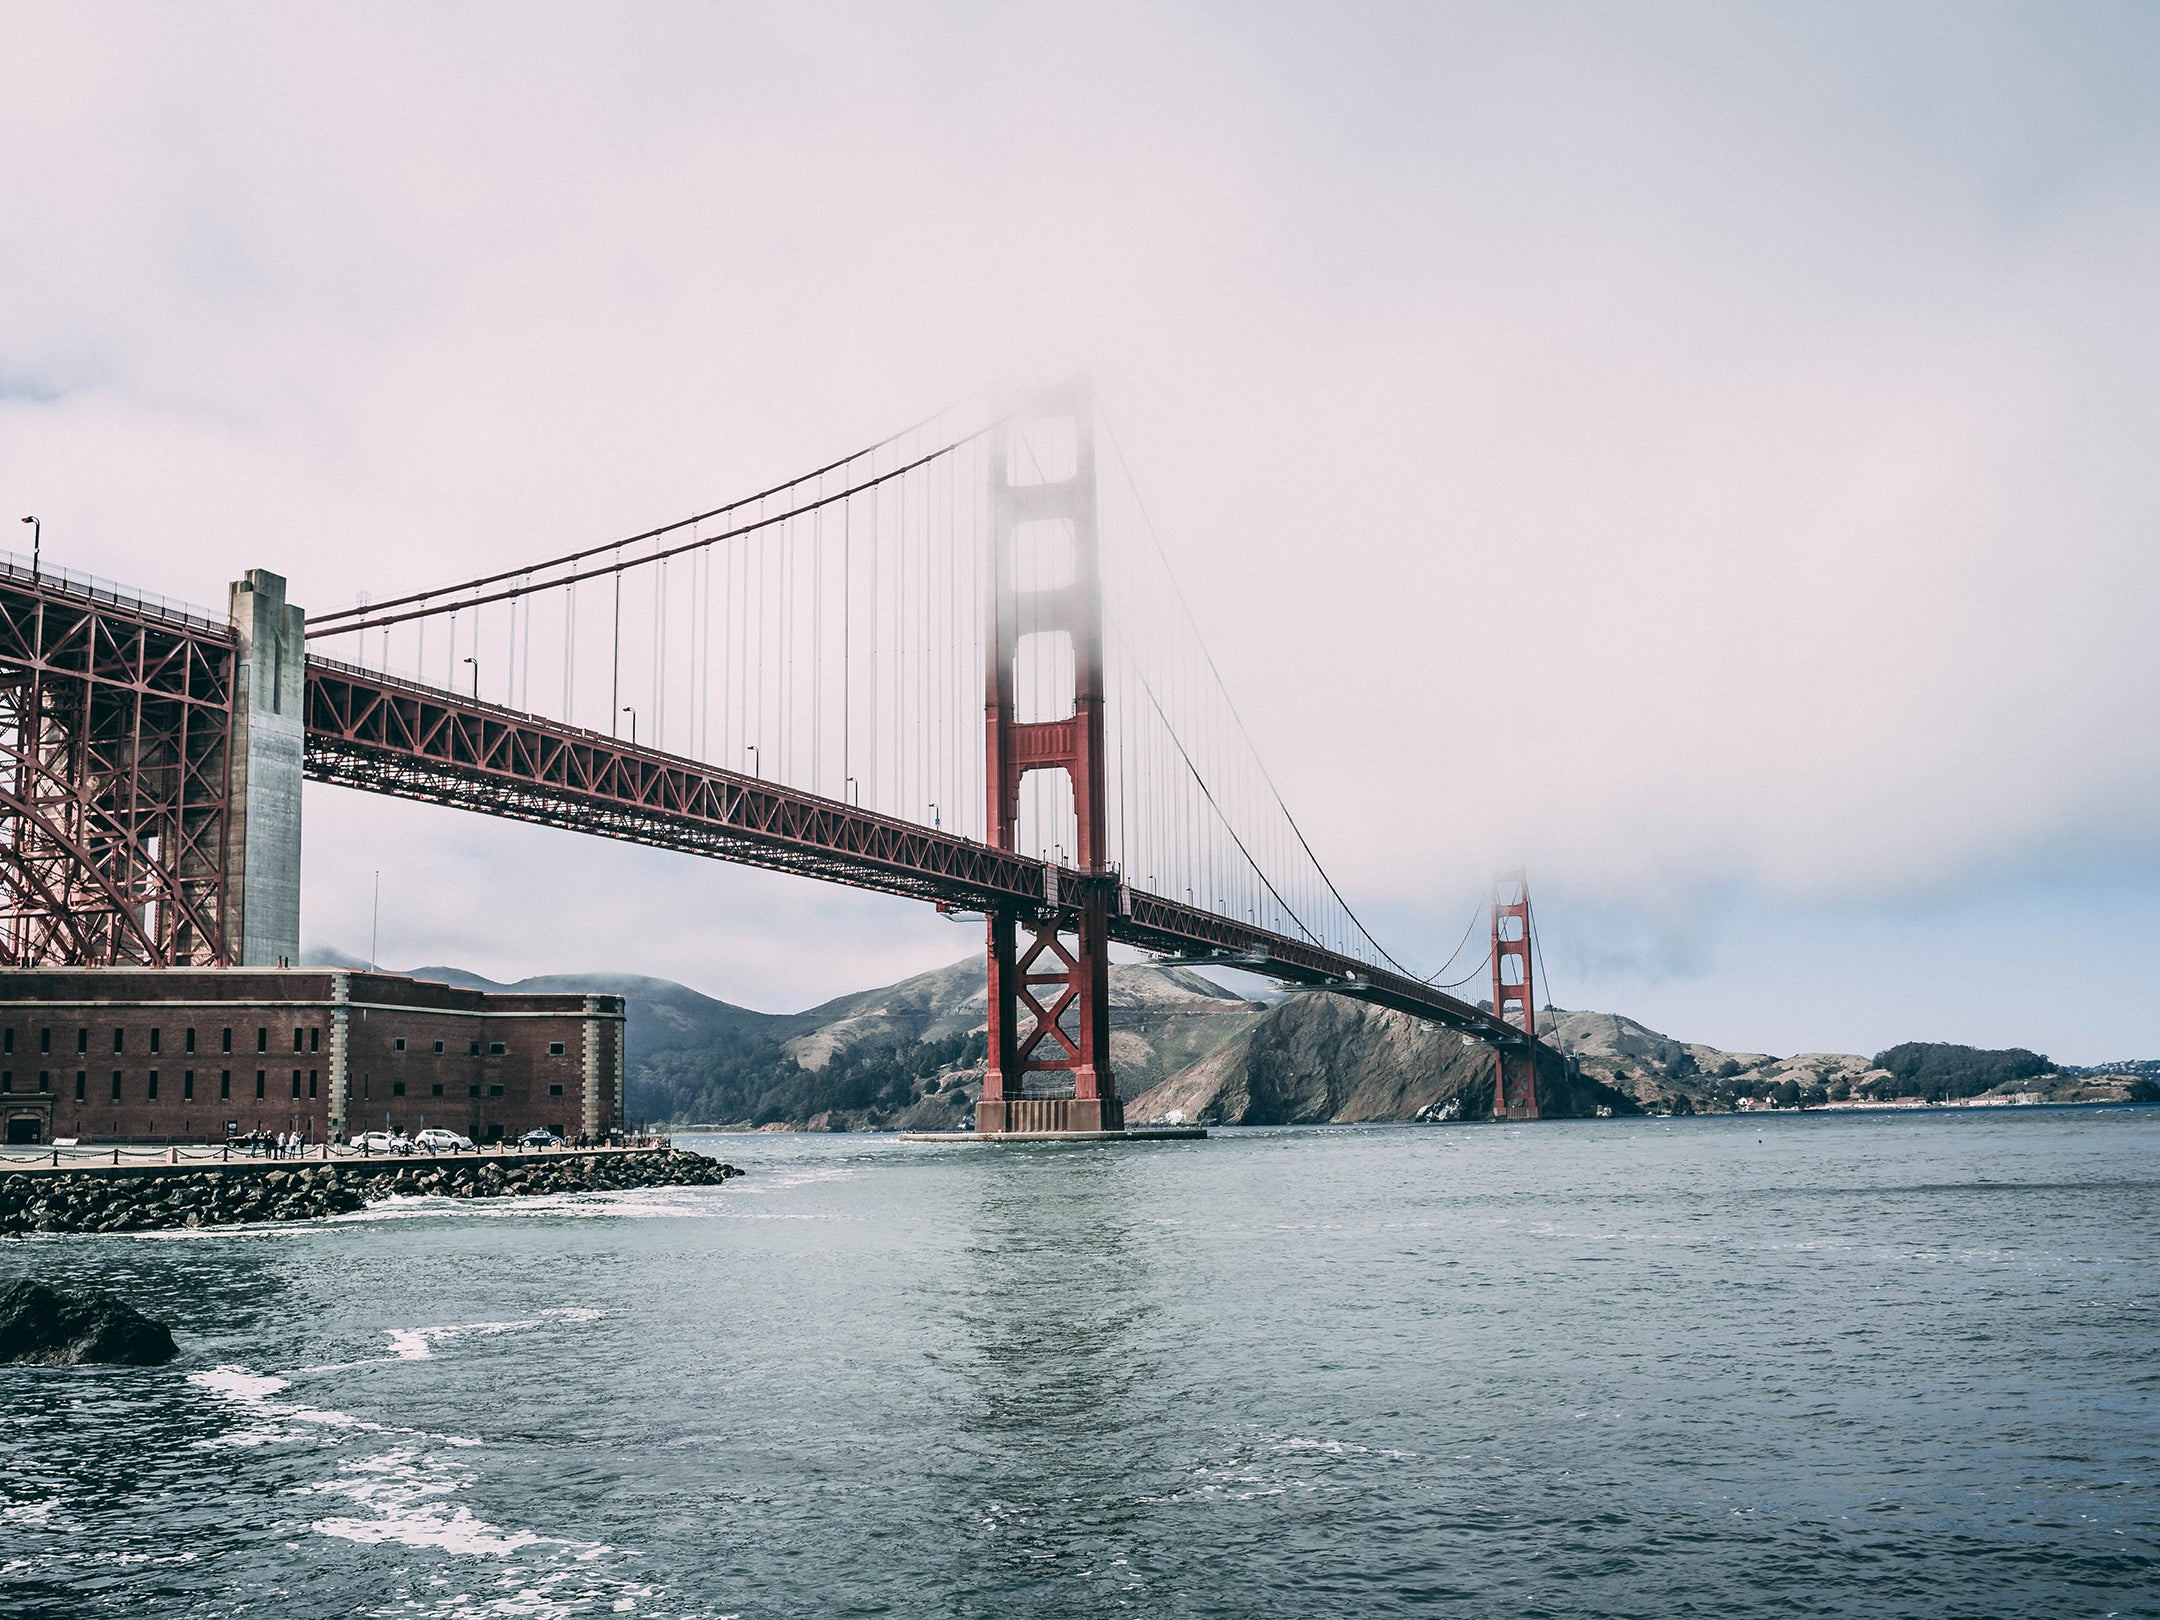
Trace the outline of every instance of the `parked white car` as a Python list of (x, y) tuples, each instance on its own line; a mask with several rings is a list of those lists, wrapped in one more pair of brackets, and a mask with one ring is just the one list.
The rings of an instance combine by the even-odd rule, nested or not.
[(412, 1143), (404, 1135), (380, 1131), (369, 1131), (352, 1138), (351, 1146), (356, 1150), (369, 1154), (409, 1154), (412, 1150)]
[(420, 1131), (413, 1140), (413, 1146), (421, 1151), (438, 1152), (472, 1151), (474, 1147), (473, 1139), (445, 1129), (429, 1128)]

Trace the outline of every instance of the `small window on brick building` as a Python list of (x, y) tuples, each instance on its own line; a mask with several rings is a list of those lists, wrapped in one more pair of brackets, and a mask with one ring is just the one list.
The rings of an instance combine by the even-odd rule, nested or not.
[(317, 1097), (318, 1077), (319, 1071), (310, 1070), (308, 1074), (308, 1087), (307, 1094), (310, 1099)]
[(394, 1097), (401, 1097), (405, 1095), (405, 1082), (401, 1081), (393, 1081), (391, 1090)]
[(233, 1049), (233, 1031), (229, 1027), (222, 1029), (222, 1041), (221, 1050), (230, 1053)]
[(149, 1052), (153, 1055), (159, 1054), (161, 1049), (161, 1032), (159, 1028), (154, 1027), (149, 1030)]
[(78, 1054), (86, 1054), (88, 1050), (88, 1028), (79, 1028), (78, 1033), (77, 1050)]
[(440, 1082), (432, 1083), (431, 1094), (436, 1097), (440, 1097), (444, 1095), (444, 1084)]
[(13, 1081), (13, 1072), (9, 1070), (0, 1072), (0, 1092), (12, 1092), (14, 1088)]
[(433, 1042), (433, 1051), (435, 1055), (443, 1055), (445, 1051), (445, 1042), (439, 1039)]
[(468, 1086), (468, 1094), (470, 1097), (477, 1098), (481, 1095), (481, 1088), (479, 1084), (475, 1083)]
[(563, 1056), (566, 1052), (566, 1044), (560, 1040), (548, 1043), (548, 1052), (550, 1056)]
[(122, 1071), (114, 1070), (111, 1076), (111, 1099), (117, 1101), (121, 1099), (123, 1078)]
[(38, 1080), (38, 1091), (43, 1094), (50, 1091), (49, 1071), (40, 1070)]
[(478, 1056), (482, 1054), (482, 1043), (476, 1039), (469, 1042), (469, 1055), (474, 1056)]
[(194, 1071), (190, 1069), (183, 1072), (183, 1101), (193, 1101), (194, 1089)]
[(113, 1042), (112, 1049), (115, 1054), (124, 1052), (124, 1030), (116, 1027), (113, 1031)]
[(297, 1053), (304, 1050), (304, 1029), (295, 1026), (293, 1033), (293, 1051)]
[(291, 1076), (292, 1082), (291, 1097), (297, 1100), (301, 1095), (301, 1070), (294, 1069)]
[(39, 1051), (41, 1055), (49, 1054), (51, 1050), (51, 1031), (49, 1027), (40, 1029)]
[(196, 1050), (196, 1030), (192, 1027), (187, 1027), (184, 1032), (184, 1051), (188, 1054), (193, 1054)]
[(505, 1093), (505, 1087), (501, 1084), (491, 1084), (488, 1088), (488, 1095), (491, 1097), (502, 1097)]
[(267, 1052), (267, 1028), (258, 1026), (258, 1033), (257, 1052)]
[(220, 1077), (219, 1096), (221, 1100), (229, 1099), (231, 1095), (231, 1070), (222, 1070)]
[(0, 1037), (0, 1051), (10, 1054), (14, 1053), (15, 1039), (15, 1030), (9, 1026)]
[(489, 1055), (506, 1055), (506, 1043), (500, 1042), (491, 1042), (488, 1047)]
[(255, 1074), (255, 1095), (258, 1100), (264, 1099), (266, 1095), (266, 1071), (258, 1070)]
[(549, 1095), (555, 1097), (559, 1097), (563, 1095), (563, 1087), (561, 1083), (551, 1083), (549, 1087)]
[(309, 1030), (309, 1044), (308, 1049), (311, 1053), (320, 1051), (320, 1041), (321, 1031), (319, 1027)]
[(75, 1075), (75, 1100), (80, 1101), (86, 1100), (86, 1071), (78, 1070)]
[(155, 1101), (158, 1096), (159, 1071), (154, 1069), (147, 1072), (146, 1096), (148, 1100)]
[(407, 1049), (407, 1042), (405, 1037), (395, 1037), (393, 1043), (393, 1051), (402, 1052)]

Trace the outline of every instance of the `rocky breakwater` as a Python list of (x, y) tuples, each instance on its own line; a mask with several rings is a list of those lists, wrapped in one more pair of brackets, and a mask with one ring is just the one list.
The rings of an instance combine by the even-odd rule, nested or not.
[(174, 1168), (16, 1171), (0, 1175), (0, 1234), (134, 1231), (318, 1218), (352, 1211), (390, 1196), (509, 1197), (678, 1185), (717, 1185), (742, 1172), (707, 1156), (669, 1149), (618, 1152), (352, 1160), (193, 1170)]
[(444, 1196), (458, 1198), (517, 1196), (669, 1186), (715, 1186), (743, 1173), (733, 1166), (700, 1154), (671, 1149), (651, 1149), (617, 1153), (545, 1155), (528, 1157), (411, 1159), (384, 1162), (375, 1169), (378, 1185), (371, 1196)]

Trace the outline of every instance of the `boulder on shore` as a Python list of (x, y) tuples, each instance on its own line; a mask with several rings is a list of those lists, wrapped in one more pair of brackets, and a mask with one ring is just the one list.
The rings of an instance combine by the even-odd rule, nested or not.
[(170, 1328), (141, 1314), (121, 1299), (91, 1288), (65, 1291), (26, 1278), (0, 1288), (0, 1363), (71, 1365), (94, 1363), (153, 1365), (169, 1361), (177, 1352)]

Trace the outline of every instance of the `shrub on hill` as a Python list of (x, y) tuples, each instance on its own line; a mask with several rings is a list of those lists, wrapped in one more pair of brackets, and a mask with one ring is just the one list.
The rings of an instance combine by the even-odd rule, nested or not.
[(938, 1089), (944, 1069), (983, 1062), (988, 1048), (985, 1032), (977, 1032), (874, 1049), (846, 1059), (836, 1058), (818, 1070), (788, 1069), (774, 1072), (774, 1082), (758, 1096), (747, 1116), (753, 1124), (783, 1123), (830, 1110), (868, 1110), (895, 1111), (906, 1107), (925, 1091)]
[(2046, 1056), (2023, 1049), (1980, 1049), (1948, 1043), (1909, 1042), (1876, 1054), (1874, 1065), (1890, 1071), (1890, 1081), (1877, 1081), (1871, 1089), (1879, 1096), (1916, 1097), (1931, 1101), (1953, 1100), (1977, 1095), (2006, 1083), (2025, 1080), (2054, 1071), (2055, 1065)]

